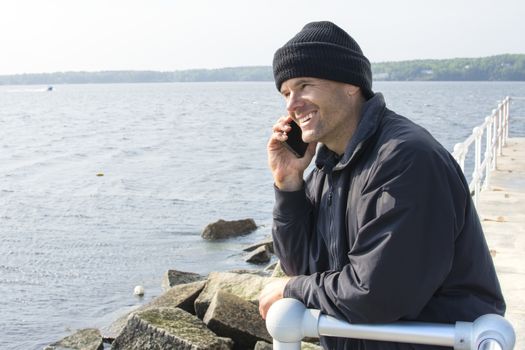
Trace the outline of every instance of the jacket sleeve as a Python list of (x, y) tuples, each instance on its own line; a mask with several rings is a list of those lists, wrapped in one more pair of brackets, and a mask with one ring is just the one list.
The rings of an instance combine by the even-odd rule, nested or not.
[(280, 190), (274, 186), (275, 196), (275, 203), (273, 213), (273, 222), (272, 233), (275, 253), (279, 257), (281, 266), (284, 272), (289, 276), (306, 275), (310, 274), (309, 262), (310, 250), (310, 241), (313, 230), (313, 206), (311, 198), (307, 194), (306, 182), (301, 190), (293, 192), (285, 192)]
[(413, 319), (418, 315), (442, 283), (451, 269), (454, 253), (454, 242), (462, 227), (468, 193), (465, 189), (465, 184), (449, 154), (444, 150), (405, 144), (388, 151), (386, 156), (380, 157), (371, 167), (359, 197), (350, 199), (357, 211), (357, 238), (348, 253), (349, 263), (340, 271), (328, 271), (293, 277), (286, 286), (285, 297), (292, 297), (302, 301), (307, 307), (319, 309), (324, 313), (355, 323), (372, 323), (391, 322), (401, 319)]

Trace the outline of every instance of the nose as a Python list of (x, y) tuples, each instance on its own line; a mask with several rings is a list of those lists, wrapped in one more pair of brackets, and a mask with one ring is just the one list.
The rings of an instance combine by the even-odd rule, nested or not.
[(299, 94), (291, 92), (286, 101), (287, 105), (286, 108), (289, 113), (294, 113), (296, 110), (304, 105), (304, 101)]

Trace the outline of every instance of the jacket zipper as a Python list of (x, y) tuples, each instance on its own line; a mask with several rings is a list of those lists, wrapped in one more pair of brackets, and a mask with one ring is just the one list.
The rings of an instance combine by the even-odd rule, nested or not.
[(337, 238), (334, 231), (334, 210), (332, 206), (333, 198), (334, 194), (333, 193), (333, 177), (331, 172), (328, 177), (329, 187), (328, 199), (329, 221), (330, 252), (334, 266), (333, 264), (333, 269), (339, 269), (339, 260), (337, 257)]

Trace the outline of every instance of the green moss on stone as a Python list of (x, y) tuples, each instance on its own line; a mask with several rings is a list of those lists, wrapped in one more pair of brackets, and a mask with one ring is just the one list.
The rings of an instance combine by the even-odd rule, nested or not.
[(183, 310), (176, 308), (173, 309), (163, 308), (152, 309), (137, 313), (138, 317), (152, 326), (159, 328), (178, 338), (184, 339), (199, 346), (208, 345), (217, 342), (217, 336), (213, 332), (209, 330), (203, 322), (196, 317)]

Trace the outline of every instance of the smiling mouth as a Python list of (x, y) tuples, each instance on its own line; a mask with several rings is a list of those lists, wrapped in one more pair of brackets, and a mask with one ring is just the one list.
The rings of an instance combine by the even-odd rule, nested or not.
[(299, 118), (297, 118), (299, 125), (305, 124), (313, 118), (314, 112), (312, 112), (308, 114)]

